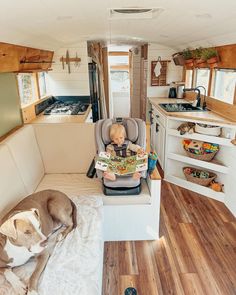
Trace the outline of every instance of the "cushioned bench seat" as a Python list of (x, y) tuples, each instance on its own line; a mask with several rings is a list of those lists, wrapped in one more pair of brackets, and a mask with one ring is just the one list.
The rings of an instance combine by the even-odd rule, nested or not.
[(46, 189), (55, 189), (63, 192), (69, 196), (74, 195), (86, 195), (90, 196), (93, 195), (97, 195), (103, 198), (104, 205), (137, 204), (149, 204), (151, 200), (150, 194), (147, 185), (148, 184), (143, 180), (142, 187), (142, 192), (140, 195), (130, 196), (105, 196), (102, 191), (102, 186), (100, 180), (96, 178), (90, 179), (84, 174), (46, 174), (36, 189), (36, 191), (40, 191)]

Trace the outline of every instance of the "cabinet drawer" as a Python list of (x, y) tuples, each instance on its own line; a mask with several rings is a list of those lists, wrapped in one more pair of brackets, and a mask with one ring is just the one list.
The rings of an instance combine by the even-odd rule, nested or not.
[(156, 121), (157, 119), (157, 122), (161, 124), (165, 127), (166, 125), (166, 117), (160, 112), (155, 108), (153, 108), (153, 115), (155, 119)]

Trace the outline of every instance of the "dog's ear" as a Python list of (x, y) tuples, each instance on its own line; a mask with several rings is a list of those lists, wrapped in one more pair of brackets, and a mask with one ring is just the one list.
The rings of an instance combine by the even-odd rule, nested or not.
[(15, 239), (17, 238), (17, 233), (15, 225), (15, 220), (14, 216), (10, 218), (5, 221), (0, 227), (0, 233), (1, 233), (6, 236)]
[(35, 215), (38, 220), (40, 219), (40, 217), (39, 210), (35, 208), (31, 208), (31, 210)]

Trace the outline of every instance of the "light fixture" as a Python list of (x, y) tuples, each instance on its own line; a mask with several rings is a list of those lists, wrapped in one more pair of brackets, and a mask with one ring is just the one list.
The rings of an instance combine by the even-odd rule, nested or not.
[(130, 7), (132, 8), (111, 8), (109, 11), (109, 18), (112, 19), (152, 19), (157, 17), (160, 13), (164, 11), (164, 9), (162, 8), (137, 8), (133, 7), (135, 8)]

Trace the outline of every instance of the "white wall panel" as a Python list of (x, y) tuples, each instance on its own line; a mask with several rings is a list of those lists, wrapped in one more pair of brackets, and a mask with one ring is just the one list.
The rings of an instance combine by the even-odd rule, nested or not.
[[(54, 58), (55, 62), (52, 67), (53, 71), (49, 72), (49, 76), (47, 85), (49, 89), (49, 93), (55, 96), (68, 96), (66, 95), (80, 96), (84, 95), (85, 96), (90, 95), (89, 86), (88, 63), (87, 42), (81, 42), (71, 46), (63, 47), (55, 51)], [(69, 52), (69, 56), (73, 57), (77, 56), (82, 59), (77, 68), (74, 62), (70, 62), (71, 74), (68, 73), (68, 66), (65, 64), (64, 70), (62, 67), (62, 64), (59, 59), (63, 56), (65, 59), (67, 49)]]
[(162, 60), (171, 60), (171, 63), (168, 63), (167, 74), (167, 83), (170, 83), (174, 81), (181, 81), (182, 79), (182, 67), (180, 66), (175, 66), (174, 62), (172, 60), (172, 56), (176, 51), (176, 50), (160, 45), (150, 43), (148, 49), (148, 67), (147, 96), (150, 97), (168, 97), (169, 87), (170, 86), (151, 86), (151, 61), (156, 61), (160, 55)]

